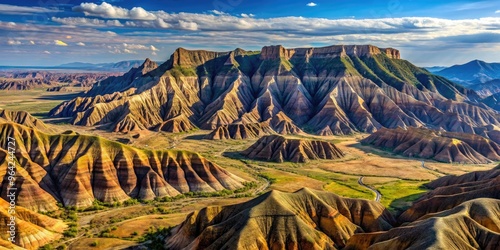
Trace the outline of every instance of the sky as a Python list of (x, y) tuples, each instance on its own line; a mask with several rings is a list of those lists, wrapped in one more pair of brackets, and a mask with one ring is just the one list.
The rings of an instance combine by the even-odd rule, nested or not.
[(342, 44), (370, 44), (381, 47), (392, 47), (400, 50), (403, 58), (419, 66), (446, 66), (464, 63), (476, 59), (492, 62), (500, 62), (500, 1), (394, 0), (312, 0), (303, 1), (279, 0), (156, 0), (144, 1), (122, 0), (92, 1), (57, 0), (30, 0), (26, 1), (0, 0), (0, 65), (11, 66), (50, 66), (73, 62), (84, 62), (97, 63), (150, 58), (157, 61), (167, 60), (176, 48), (199, 49), (226, 51), (241, 48), (248, 50), (258, 50), (267, 45), (282, 45), (288, 48), (305, 47), (319, 47)]

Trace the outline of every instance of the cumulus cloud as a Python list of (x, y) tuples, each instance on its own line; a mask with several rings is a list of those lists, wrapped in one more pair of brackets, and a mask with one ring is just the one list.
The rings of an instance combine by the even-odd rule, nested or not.
[(317, 4), (313, 2), (309, 2), (308, 4), (305, 4), (310, 7), (314, 7), (318, 5)]
[(36, 44), (32, 39), (30, 42), (31, 45), (35, 45)]
[[(150, 50), (152, 51), (158, 51), (160, 50), (155, 47), (156, 46), (150, 45), (150, 46)], [(152, 52), (154, 53), (156, 52)]]
[(72, 8), (73, 11), (82, 12), (87, 16), (96, 16), (104, 18), (129, 19), (136, 20), (155, 20), (157, 17), (152, 13), (147, 11), (141, 7), (135, 7), (129, 10), (121, 7), (115, 6), (105, 2), (103, 2), (99, 5), (92, 3), (82, 3), (78, 6)]
[(52, 53), (46, 50), (42, 52), (45, 54), (50, 54)]
[(496, 14), (500, 14), (500, 10), (496, 10), (495, 12)]
[(17, 15), (27, 15), (39, 13), (49, 13), (60, 12), (60, 10), (58, 9), (52, 9), (40, 7), (33, 7), (21, 6), (5, 4), (0, 4), (0, 13), (6, 14)]
[(68, 46), (68, 44), (60, 40), (54, 40), (54, 44), (58, 46)]
[(76, 42), (76, 45), (81, 46), (86, 46), (86, 44), (82, 42), (78, 42), (77, 44)]

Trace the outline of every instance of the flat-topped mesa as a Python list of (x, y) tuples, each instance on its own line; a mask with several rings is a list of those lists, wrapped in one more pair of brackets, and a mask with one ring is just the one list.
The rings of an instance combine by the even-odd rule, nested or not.
[(288, 59), (296, 57), (315, 58), (333, 58), (342, 56), (370, 57), (375, 55), (384, 54), (392, 59), (400, 59), (400, 51), (392, 48), (381, 48), (371, 45), (335, 45), (317, 48), (305, 48), (287, 49), (280, 45), (273, 46), (266, 46), (261, 49), (261, 60), (284, 58)]
[(187, 50), (183, 48), (179, 48), (172, 54), (171, 59), (172, 66), (198, 66), (203, 64), (209, 61), (222, 56), (228, 55), (231, 52), (217, 52), (202, 50)]

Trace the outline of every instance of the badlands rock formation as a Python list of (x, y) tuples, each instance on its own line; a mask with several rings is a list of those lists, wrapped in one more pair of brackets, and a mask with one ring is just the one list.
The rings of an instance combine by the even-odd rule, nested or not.
[(86, 126), (105, 125), (111, 130), (125, 132), (132, 130), (153, 129), (174, 118), (182, 115), (199, 128), (215, 130), (213, 138), (233, 137), (238, 138), (242, 135), (217, 136), (226, 133), (225, 127), (234, 124), (259, 124), (266, 122), (275, 132), (283, 134), (296, 133), (301, 130), (322, 135), (347, 134), (358, 132), (374, 132), (383, 127), (390, 128), (414, 126), (424, 126), (456, 132), (474, 133), (474, 128), (489, 125), (499, 125), (499, 114), (479, 102), (480, 98), (473, 92), (400, 59), (399, 51), (392, 49), (383, 49), (368, 45), (338, 45), (319, 48), (306, 48), (288, 49), (281, 46), (266, 46), (260, 51), (246, 51), (239, 49), (227, 52), (215, 52), (199, 50), (192, 51), (180, 48), (175, 51), (168, 61), (159, 66), (148, 60), (138, 69), (133, 69), (122, 77), (113, 77), (96, 84), (84, 97), (65, 102), (51, 111), (53, 117), (70, 116), (73, 124)]
[(293, 193), (284, 193), (277, 191), (272, 191), (244, 203), (221, 207), (208, 207), (190, 214), (183, 223), (173, 229), (172, 234), (166, 241), (166, 249), (294, 249), (341, 249), (350, 237), (357, 233), (391, 230), (394, 220), (390, 213), (379, 203), (367, 200), (342, 198), (332, 193), (312, 190), (305, 188)]
[[(152, 199), (156, 197), (175, 196), (182, 193), (202, 191), (207, 192), (241, 188), (243, 180), (204, 158), (198, 154), (185, 151), (157, 151), (141, 150), (97, 137), (72, 134), (49, 135), (27, 127), (13, 123), (1, 123), (0, 128), (0, 177), (4, 180), (7, 170), (7, 152), (2, 149), (7, 148), (8, 137), (15, 138), (17, 147), (16, 158), (20, 165), (17, 169), (18, 179), (18, 193), (17, 204), (36, 211), (57, 210), (56, 202), (60, 202), (66, 206), (86, 207), (92, 204), (95, 199), (105, 202), (123, 201), (131, 198)], [(0, 189), (2, 198), (6, 199), (7, 187), (5, 180)]]
[[(47, 216), (36, 213), (20, 206), (16, 206), (15, 212), (17, 232), (15, 240), (16, 244), (23, 248), (20, 249), (37, 249), (42, 246), (47, 244), (52, 241), (60, 238), (62, 233), (67, 226), (60, 220), (54, 219)], [(2, 233), (0, 236), (0, 250), (2, 245), (8, 249), (18, 249), (14, 245), (10, 244), (7, 237), (9, 229), (7, 225), (10, 221), (11, 214), (8, 211), (9, 206), (8, 202), (3, 199), (0, 199), (0, 229)]]
[(422, 217), (419, 220), (403, 226), (394, 228), (386, 232), (381, 232), (368, 234), (364, 233), (355, 235), (351, 237), (347, 244), (346, 250), (368, 249), (373, 250), (402, 249), (457, 249), (464, 250), (487, 249), (497, 249), (500, 244), (500, 200), (496, 199), (481, 198), (465, 202), (452, 209)]
[(411, 157), (430, 159), (443, 162), (447, 162), (470, 163), (475, 164), (487, 163), (500, 160), (500, 146), (493, 141), (478, 135), (461, 133), (443, 132), (431, 130), (423, 128), (391, 129), (387, 129), (383, 128), (363, 140), (362, 143), (372, 145), (379, 148), (390, 150), (395, 153)]
[(9, 122), (20, 124), (28, 127), (43, 131), (50, 131), (50, 128), (42, 121), (34, 117), (30, 114), (28, 112), (22, 111), (9, 111), (11, 110), (0, 109), (0, 123), (4, 123)]
[(261, 138), (254, 144), (241, 153), (249, 158), (267, 161), (283, 162), (288, 161), (298, 163), (308, 162), (309, 160), (324, 159), (337, 159), (343, 157), (345, 154), (332, 143), (324, 141), (314, 141), (302, 139), (288, 139), (282, 136), (275, 135), (265, 136)]
[(473, 172), (460, 176), (446, 176), (429, 183), (428, 186), (434, 189), (419, 199), (406, 211), (399, 218), (400, 222), (414, 221), (423, 216), (443, 211), (457, 206), (464, 202), (478, 198), (489, 198), (500, 199), (500, 168), (498, 167), (489, 171)]

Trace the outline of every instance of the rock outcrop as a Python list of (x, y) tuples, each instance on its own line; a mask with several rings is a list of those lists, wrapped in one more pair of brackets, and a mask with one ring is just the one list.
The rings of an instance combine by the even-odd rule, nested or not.
[(345, 154), (332, 143), (324, 141), (318, 141), (302, 139), (288, 139), (282, 136), (276, 135), (269, 135), (261, 138), (255, 143), (243, 152), (241, 154), (251, 159), (280, 162), (288, 161), (297, 163), (301, 163), (319, 159), (337, 159), (343, 157)]
[(381, 128), (412, 127), (426, 127), (455, 132), (474, 133), (474, 128), (490, 125), (500, 125), (500, 115), (483, 104), (476, 93), (439, 76), (434, 75), (400, 58), (399, 51), (392, 49), (383, 49), (368, 45), (339, 45), (320, 48), (305, 48), (287, 49), (281, 46), (266, 46), (259, 52), (237, 49), (229, 52), (177, 49), (168, 61), (157, 67), (147, 61), (138, 69), (133, 69), (121, 77), (112, 77), (96, 84), (84, 97), (66, 102), (51, 111), (53, 117), (72, 116), (71, 123), (77, 125), (106, 127), (110, 130), (124, 132), (120, 128), (154, 129), (181, 114), (199, 128), (212, 130), (233, 124), (252, 124), (267, 123), (278, 134), (298, 133), (302, 130), (320, 135), (347, 134), (358, 132), (374, 132)]
[(172, 235), (166, 239), (166, 249), (293, 249), (340, 249), (345, 246), (346, 241), (356, 233), (383, 231), (391, 229), (394, 222), (393, 217), (383, 206), (376, 202), (367, 200), (342, 198), (332, 193), (312, 190), (305, 188), (293, 193), (284, 193), (277, 191), (271, 191), (245, 203), (222, 207), (208, 207), (190, 214), (183, 223), (172, 230)]
[(407, 156), (427, 159), (431, 159), (442, 162), (448, 162), (469, 163), (476, 164), (487, 163), (500, 160), (500, 146), (493, 141), (478, 135), (461, 133), (442, 132), (422, 128), (392, 129), (387, 129), (383, 128), (363, 140), (362, 143), (372, 145), (379, 148), (390, 150), (395, 153)]
[[(60, 202), (66, 206), (86, 207), (92, 205), (94, 200), (106, 202), (124, 201), (131, 198), (152, 199), (156, 197), (173, 196), (188, 192), (213, 192), (225, 189), (235, 189), (243, 187), (242, 179), (230, 173), (196, 153), (184, 151), (155, 151), (141, 150), (115, 142), (96, 137), (73, 134), (48, 135), (27, 127), (13, 123), (1, 123), (0, 128), (0, 144), (1, 148), (7, 148), (8, 137), (15, 138), (17, 149), (15, 155), (19, 165), (17, 169), (18, 180), (16, 183), (18, 190), (17, 204), (36, 211), (57, 210), (56, 202)], [(1, 197), (5, 199), (7, 192), (6, 178), (7, 168), (7, 152), (2, 149), (0, 153), (0, 176), (4, 181), (1, 186)]]

